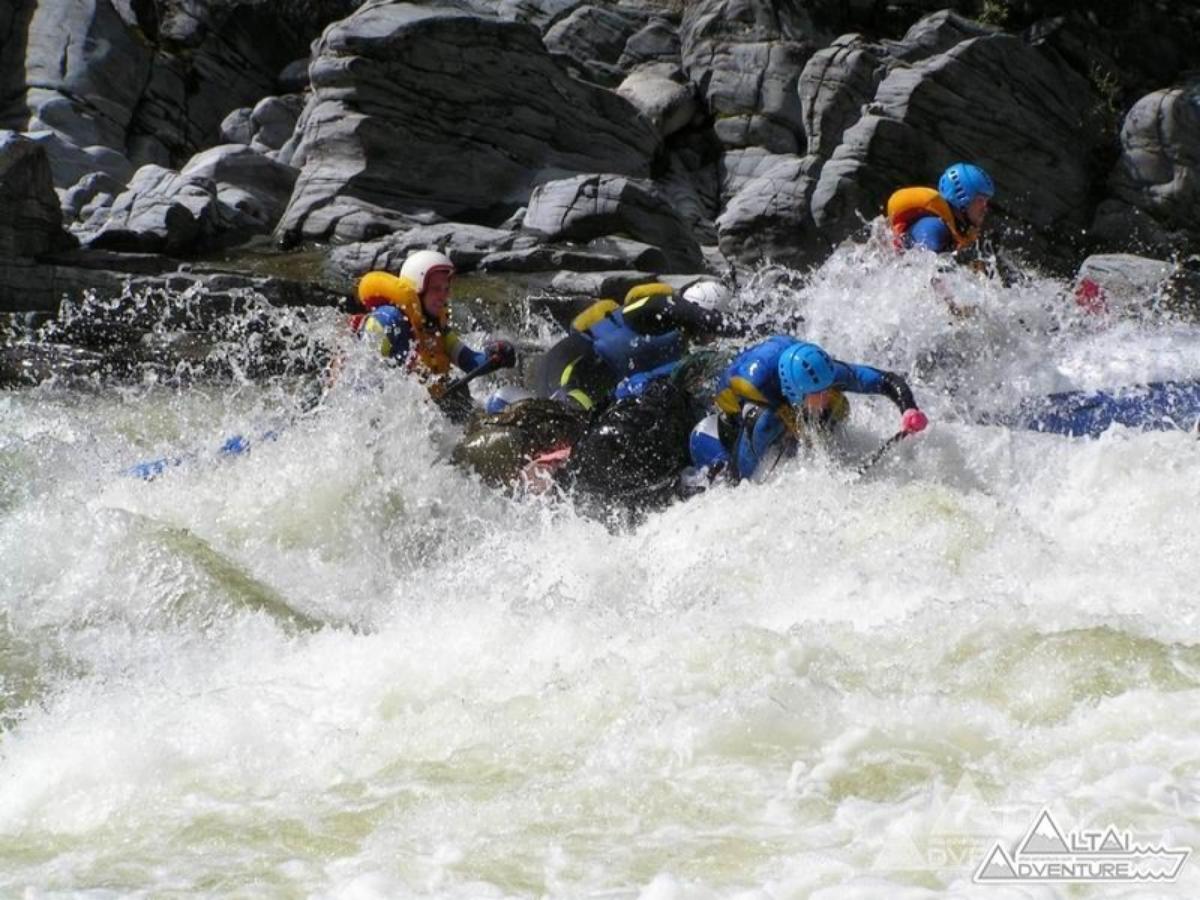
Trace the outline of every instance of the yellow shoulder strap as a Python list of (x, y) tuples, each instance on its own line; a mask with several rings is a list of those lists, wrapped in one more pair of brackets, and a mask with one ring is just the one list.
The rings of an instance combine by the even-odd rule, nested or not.
[(620, 308), (614, 300), (608, 299), (599, 299), (582, 312), (576, 315), (571, 324), (571, 329), (582, 332), (594, 325), (611, 312)]
[(636, 301), (648, 299), (655, 296), (672, 295), (675, 291), (670, 285), (659, 282), (651, 282), (646, 284), (635, 286), (628, 291), (624, 299), (624, 306), (628, 307)]

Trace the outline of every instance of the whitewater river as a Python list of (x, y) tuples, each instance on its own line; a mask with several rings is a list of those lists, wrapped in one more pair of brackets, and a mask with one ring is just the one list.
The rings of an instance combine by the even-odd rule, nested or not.
[[(612, 897), (647, 898), (1198, 897), (1200, 886), (1200, 440), (1185, 431), (1140, 433), (1118, 428), (1092, 441), (975, 424), (981, 416), (1048, 392), (1200, 375), (1200, 329), (1161, 316), (1089, 318), (1049, 279), (1005, 289), (961, 273), (943, 278), (947, 295), (977, 313), (956, 318), (930, 288), (931, 268), (843, 251), (806, 283), (748, 286), (738, 301), (806, 319), (797, 329), (841, 357), (905, 372), (933, 424), (857, 480), (850, 465), (895, 431), (899, 416), (883, 398), (855, 398), (852, 423), (832, 450), (781, 465), (763, 484), (717, 489), (617, 534), (550, 501), (516, 502), (482, 487), (443, 461), (454, 435), (400, 378), (371, 389), (338, 386), (313, 413), (296, 417), (296, 383), (45, 387), (0, 392), (0, 897)], [(998, 842), (1010, 860), (1044, 808), (1073, 847), (1098, 831), (1192, 853), (1171, 884), (1053, 884), (1028, 867), (1024, 883), (972, 881)], [(169, 453), (185, 461), (150, 483), (121, 475), (124, 466)], [(252, 437), (251, 453), (220, 462), (213, 451), (232, 432)], [(350, 370), (376, 364), (349, 349)], [(333, 314), (315, 326), (336, 339)]]

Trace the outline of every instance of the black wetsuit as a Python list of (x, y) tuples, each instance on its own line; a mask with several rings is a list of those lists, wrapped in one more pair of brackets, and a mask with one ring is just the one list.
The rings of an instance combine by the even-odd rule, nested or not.
[(663, 294), (640, 299), (608, 314), (605, 319), (583, 331), (573, 331), (547, 351), (542, 362), (539, 393), (567, 398), (588, 409), (604, 405), (621, 379), (656, 367), (666, 361), (678, 359), (686, 350), (686, 338), (740, 333), (741, 327), (725, 314), (670, 295)]

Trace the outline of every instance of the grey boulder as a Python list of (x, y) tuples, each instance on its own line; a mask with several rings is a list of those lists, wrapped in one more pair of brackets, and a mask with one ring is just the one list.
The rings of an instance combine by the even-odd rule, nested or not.
[(55, 185), (61, 188), (69, 188), (93, 173), (102, 172), (121, 185), (126, 184), (134, 171), (134, 166), (123, 153), (102, 145), (78, 146), (57, 132), (48, 130), (26, 132), (27, 137), (43, 146), (49, 160)]
[(811, 57), (800, 75), (798, 89), (803, 126), (806, 132), (808, 153), (827, 159), (841, 142), (845, 130), (859, 120), (865, 107), (874, 97), (879, 84), (886, 73), (884, 48), (856, 34), (841, 36), (829, 46), (818, 51)]
[(375, 240), (345, 244), (333, 249), (329, 257), (331, 266), (337, 273), (354, 279), (369, 271), (378, 270), (398, 272), (409, 254), (419, 250), (434, 249), (446, 254), (462, 272), (473, 269), (486, 257), (495, 253), (530, 247), (537, 243), (534, 238), (516, 235), (512, 231), (462, 223), (441, 223), (433, 225), (419, 226)]
[(1120, 134), (1121, 154), (1109, 183), (1111, 196), (1099, 206), (1093, 226), (1093, 236), (1112, 246), (1139, 246), (1152, 253), (1175, 254), (1200, 238), (1200, 80), (1182, 87), (1156, 91), (1138, 100), (1126, 115)]
[(107, 208), (99, 210), (75, 231), (89, 247), (130, 252), (146, 252), (170, 254), (189, 254), (236, 242), (262, 230), (259, 224), (219, 201), (217, 185), (209, 179), (194, 175), (184, 175), (152, 164), (139, 169), (124, 192)]
[(688, 125), (694, 118), (698, 110), (694, 89), (676, 66), (669, 64), (653, 64), (640, 67), (625, 78), (617, 89), (617, 93), (631, 103), (655, 128), (664, 137), (673, 134)]
[(697, 85), (722, 142), (731, 147), (761, 146), (778, 153), (795, 153), (803, 144), (804, 135), (797, 85), (800, 72), (816, 47), (813, 24), (798, 2), (773, 3), (768, 0), (699, 0), (686, 6), (680, 28), (683, 67), (693, 84)]
[(695, 271), (703, 268), (703, 259), (699, 246), (687, 225), (652, 182), (613, 175), (584, 175), (547, 183), (536, 189), (531, 196), (523, 221), (523, 228), (549, 241), (583, 241), (607, 235), (624, 235), (662, 249), (672, 271)]
[(614, 86), (621, 78), (621, 70), (618, 65), (628, 40), (640, 29), (646, 19), (621, 10), (599, 6), (585, 5), (577, 8), (546, 30), (544, 37), (545, 46), (553, 53), (566, 59), (587, 79), (606, 86)]
[(279, 150), (292, 137), (305, 102), (300, 95), (287, 95), (266, 97), (254, 106), (250, 114), (250, 128), (251, 138), (248, 143), (261, 152)]
[(278, 221), (287, 205), (298, 176), (296, 169), (271, 160), (245, 145), (233, 144), (214, 147), (195, 156), (181, 169), (181, 175), (199, 177), (216, 183), (219, 191), (227, 188), (238, 189), (240, 202), (232, 203), (224, 198), (226, 203), (237, 208), (260, 225), (266, 231), (270, 231)]
[[(535, 27), (455, 10), (386, 2), (369, 4), (350, 17), (328, 28), (317, 44), (310, 72), (314, 92), (300, 122), (301, 144), (284, 151), (292, 161), (302, 160), (303, 171), (278, 233), (284, 244), (304, 239), (362, 239), (341, 220), (357, 205), (393, 211), (403, 217), (427, 210), (445, 219), (499, 222), (523, 203), (538, 182), (581, 172), (604, 171), (643, 178), (658, 148), (658, 136), (627, 102), (612, 92), (572, 79), (557, 66), (546, 51)], [(323, 213), (336, 206), (343, 211), (338, 217)]]
[(726, 258), (749, 264), (764, 262), (798, 265), (828, 249), (828, 244), (813, 228), (808, 213), (808, 200), (814, 186), (812, 171), (815, 159), (791, 154), (772, 154), (759, 148), (729, 151), (723, 159), (723, 191), (726, 197), (723, 211), (716, 221), (721, 252)]
[(661, 250), (648, 244), (621, 238), (598, 238), (582, 246), (544, 245), (527, 249), (502, 251), (490, 254), (479, 261), (479, 269), (490, 272), (543, 272), (567, 269), (575, 272), (608, 271), (615, 269), (632, 269), (644, 271), (661, 271), (669, 266)]
[(656, 274), (652, 271), (621, 270), (580, 273), (567, 271), (558, 273), (551, 281), (550, 288), (555, 293), (601, 298), (605, 297), (620, 300), (634, 287), (656, 279)]
[(648, 22), (639, 30), (628, 38), (617, 64), (620, 69), (627, 71), (646, 63), (671, 63), (677, 66), (681, 63), (681, 45), (678, 29), (664, 19), (656, 18)]

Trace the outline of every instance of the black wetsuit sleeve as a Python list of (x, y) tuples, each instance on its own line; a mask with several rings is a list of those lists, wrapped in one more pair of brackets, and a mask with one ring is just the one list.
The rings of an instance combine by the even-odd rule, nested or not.
[(560, 340), (545, 353), (539, 362), (535, 379), (535, 390), (538, 396), (548, 397), (561, 387), (563, 374), (569, 365), (582, 357), (591, 356), (592, 346), (587, 337), (578, 332), (573, 332)]
[(688, 301), (660, 294), (631, 309), (622, 310), (622, 315), (628, 325), (640, 334), (653, 335), (661, 334), (679, 329), (689, 336), (702, 336), (722, 333), (727, 329), (726, 317), (716, 310), (704, 308)]
[(898, 374), (885, 370), (882, 375), (880, 392), (886, 396), (903, 412), (909, 409), (917, 408), (914, 396), (906, 381)]

